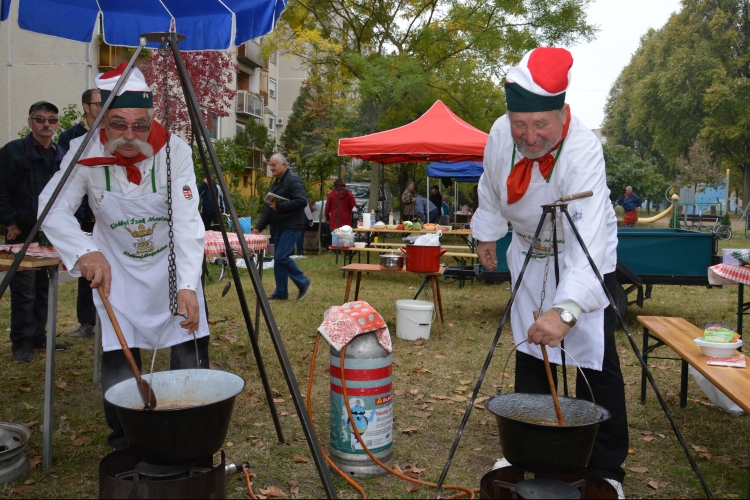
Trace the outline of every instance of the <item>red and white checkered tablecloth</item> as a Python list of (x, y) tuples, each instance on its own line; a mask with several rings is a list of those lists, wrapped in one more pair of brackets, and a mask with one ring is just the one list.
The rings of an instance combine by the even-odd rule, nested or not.
[[(32, 242), (27, 250), (26, 255), (34, 257), (56, 258), (59, 259), (59, 256), (53, 247), (40, 247), (38, 242)], [(24, 244), (12, 244), (10, 245), (0, 245), (0, 251), (7, 251), (13, 254), (15, 254), (20, 251)]]
[(708, 268), (708, 280), (711, 285), (735, 285), (737, 284), (750, 285), (750, 267), (737, 266), (728, 264), (719, 264)]
[[(216, 254), (225, 252), (225, 246), (221, 232), (217, 231), (205, 231), (205, 237), (204, 254)], [(265, 250), (267, 247), (267, 239), (266, 235), (248, 234), (244, 235), (249, 250), (256, 251)], [(228, 233), (229, 242), (232, 249), (237, 251), (241, 250), (238, 237), (236, 233)]]

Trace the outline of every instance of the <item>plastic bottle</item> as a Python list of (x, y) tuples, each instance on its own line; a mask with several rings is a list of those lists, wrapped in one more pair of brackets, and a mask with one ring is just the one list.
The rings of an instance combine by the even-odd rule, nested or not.
[(372, 210), (370, 214), (370, 224), (373, 225), (376, 221), (376, 215), (374, 210)]
[(394, 223), (394, 218), (392, 209), (390, 209), (389, 214), (388, 223), (389, 225), (393, 225)]

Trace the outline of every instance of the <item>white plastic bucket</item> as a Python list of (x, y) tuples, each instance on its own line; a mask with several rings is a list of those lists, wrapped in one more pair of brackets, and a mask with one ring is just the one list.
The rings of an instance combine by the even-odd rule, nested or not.
[(397, 314), (396, 335), (399, 339), (412, 340), (423, 339), (428, 340), (430, 336), (430, 332), (434, 314), (434, 303), (420, 300), (398, 300), (396, 303)]

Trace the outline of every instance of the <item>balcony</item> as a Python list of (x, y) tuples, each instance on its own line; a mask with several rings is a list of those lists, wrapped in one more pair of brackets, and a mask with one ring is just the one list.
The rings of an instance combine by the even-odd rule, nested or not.
[(237, 91), (237, 100), (236, 113), (248, 115), (262, 119), (264, 115), (264, 102), (263, 98), (254, 94), (244, 91)]
[(252, 40), (238, 46), (237, 51), (237, 59), (248, 64), (255, 67), (268, 69), (268, 60), (263, 60), (260, 54), (260, 44)]

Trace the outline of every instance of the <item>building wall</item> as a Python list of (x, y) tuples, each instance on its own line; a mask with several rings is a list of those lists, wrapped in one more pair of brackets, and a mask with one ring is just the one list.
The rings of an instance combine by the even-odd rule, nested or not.
[(93, 79), (98, 71), (96, 67), (96, 43), (85, 44), (33, 33), (19, 29), (17, 22), (17, 2), (12, 2), (10, 15), (7, 21), (0, 23), (0, 145), (18, 138), (18, 133), (27, 123), (29, 105), (37, 101), (45, 100), (55, 104), (60, 110), (73, 103), (80, 105), (81, 94), (87, 89), (93, 86)]

